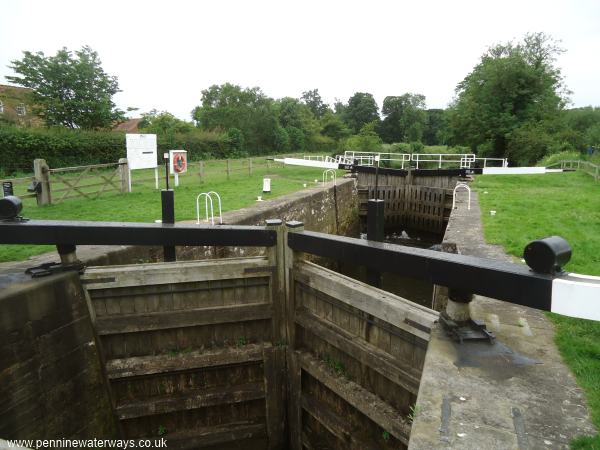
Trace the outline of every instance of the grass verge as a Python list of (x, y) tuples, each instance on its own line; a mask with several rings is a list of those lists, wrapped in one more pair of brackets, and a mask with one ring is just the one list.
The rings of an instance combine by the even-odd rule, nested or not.
[[(573, 257), (566, 267), (568, 271), (600, 276), (600, 184), (584, 173), (559, 173), (553, 174), (522, 176), (479, 176), (474, 185), (479, 194), (485, 237), (488, 243), (502, 245), (507, 252), (520, 258), (527, 243), (532, 240), (551, 235), (560, 235), (570, 243), (573, 249)], [(593, 422), (600, 430), (600, 323), (592, 321), (571, 318), (549, 313), (548, 317), (554, 323), (556, 331), (555, 341), (565, 362), (575, 374), (579, 385), (585, 391)], [(571, 443), (573, 449), (600, 449), (600, 435), (590, 437), (581, 437)], [(495, 216), (489, 215), (491, 210), (497, 211)]]
[[(266, 200), (303, 189), (303, 184), (315, 186), (315, 179), (321, 180), (322, 170), (302, 167), (284, 167), (279, 165), (271, 167), (256, 167), (250, 175), (243, 171), (233, 172), (229, 181), (224, 170), (202, 179), (196, 174), (191, 173), (180, 177), (180, 186), (175, 189), (175, 220), (190, 220), (196, 218), (196, 197), (200, 192), (215, 191), (221, 195), (224, 212), (254, 205), (259, 194)], [(136, 177), (142, 176), (134, 171), (133, 182), (133, 192), (125, 194), (117, 193), (106, 194), (96, 199), (71, 199), (58, 204), (41, 207), (37, 207), (33, 199), (26, 201), (22, 216), (32, 219), (61, 220), (126, 221), (152, 222), (161, 218), (160, 190), (154, 189), (154, 181), (136, 182)], [(35, 255), (53, 250), (53, 246), (26, 245), (1, 245), (0, 250), (0, 262), (23, 260)], [(262, 194), (262, 181), (265, 176), (271, 178), (271, 194)], [(164, 184), (164, 175), (160, 182)]]

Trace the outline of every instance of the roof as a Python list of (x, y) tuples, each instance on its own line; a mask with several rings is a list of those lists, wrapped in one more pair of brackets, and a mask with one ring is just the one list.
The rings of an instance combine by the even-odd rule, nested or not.
[(117, 125), (115, 128), (116, 131), (123, 131), (129, 133), (135, 133), (139, 132), (139, 124), (142, 119), (143, 118), (133, 118), (125, 121)]

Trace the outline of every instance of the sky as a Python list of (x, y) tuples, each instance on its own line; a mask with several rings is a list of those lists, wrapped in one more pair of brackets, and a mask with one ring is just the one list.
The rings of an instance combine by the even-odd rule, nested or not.
[(246, 87), (258, 86), (271, 98), (300, 97), (303, 91), (317, 88), (327, 104), (339, 99), (345, 102), (355, 92), (372, 92), (380, 107), (386, 96), (410, 92), (426, 95), (427, 108), (445, 108), (453, 99), (455, 87), (473, 68), (490, 45), (520, 39), (528, 32), (544, 32), (559, 40), (566, 51), (556, 61), (571, 92), (572, 106), (600, 105), (600, 0), (515, 0), (491, 1), (487, 0), (353, 1), (304, 0), (300, 1), (224, 0), (216, 1), (170, 0), (166, 1), (106, 0), (0, 0), (0, 83), (6, 83), (4, 76), (14, 74), (7, 66), (26, 50), (51, 55), (64, 46), (73, 51), (87, 44), (98, 53), (105, 71), (118, 77), (121, 92), (114, 97), (119, 108), (138, 107), (132, 117), (152, 109), (167, 110), (182, 119), (190, 120), (192, 108), (200, 104), (202, 90), (214, 84), (229, 82)]

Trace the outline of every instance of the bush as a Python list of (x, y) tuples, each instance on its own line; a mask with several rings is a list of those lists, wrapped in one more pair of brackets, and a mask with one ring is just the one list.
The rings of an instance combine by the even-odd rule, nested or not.
[(234, 157), (243, 157), (247, 156), (247, 152), (244, 151), (244, 138), (243, 134), (241, 130), (237, 128), (230, 128), (227, 133), (225, 140), (228, 150), (229, 156)]
[(388, 152), (393, 153), (411, 153), (411, 148), (410, 144), (406, 143), (395, 143), (390, 145), (389, 150), (385, 150)]
[(425, 147), (422, 142), (416, 141), (410, 143), (410, 148), (412, 153), (419, 153), (423, 151)]
[(322, 135), (314, 135), (310, 140), (307, 147), (307, 150), (315, 152), (330, 153), (334, 153), (338, 151), (338, 145), (334, 138)]
[(536, 165), (542, 167), (547, 167), (554, 164), (558, 163), (563, 160), (577, 160), (582, 159), (580, 153), (575, 151), (562, 151), (564, 152), (555, 153), (550, 155), (546, 155), (545, 157), (538, 161)]

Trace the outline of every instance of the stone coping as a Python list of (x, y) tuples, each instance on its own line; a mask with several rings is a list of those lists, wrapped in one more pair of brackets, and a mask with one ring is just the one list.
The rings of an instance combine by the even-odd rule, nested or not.
[[(497, 336), (496, 343), (478, 342), (456, 343), (448, 338), (439, 325), (433, 330), (427, 353), (420, 386), (409, 448), (413, 450), (448, 449), (542, 449), (569, 448), (569, 442), (577, 436), (594, 434), (596, 431), (590, 420), (583, 391), (579, 388), (571, 371), (563, 362), (554, 342), (554, 327), (541, 311), (488, 298), (476, 296), (471, 305), (472, 318), (483, 320)], [(461, 253), (479, 257), (515, 261), (498, 247), (487, 244), (484, 239), (477, 193), (473, 192), (470, 211), (462, 201), (451, 215), (444, 241), (456, 243)]]

